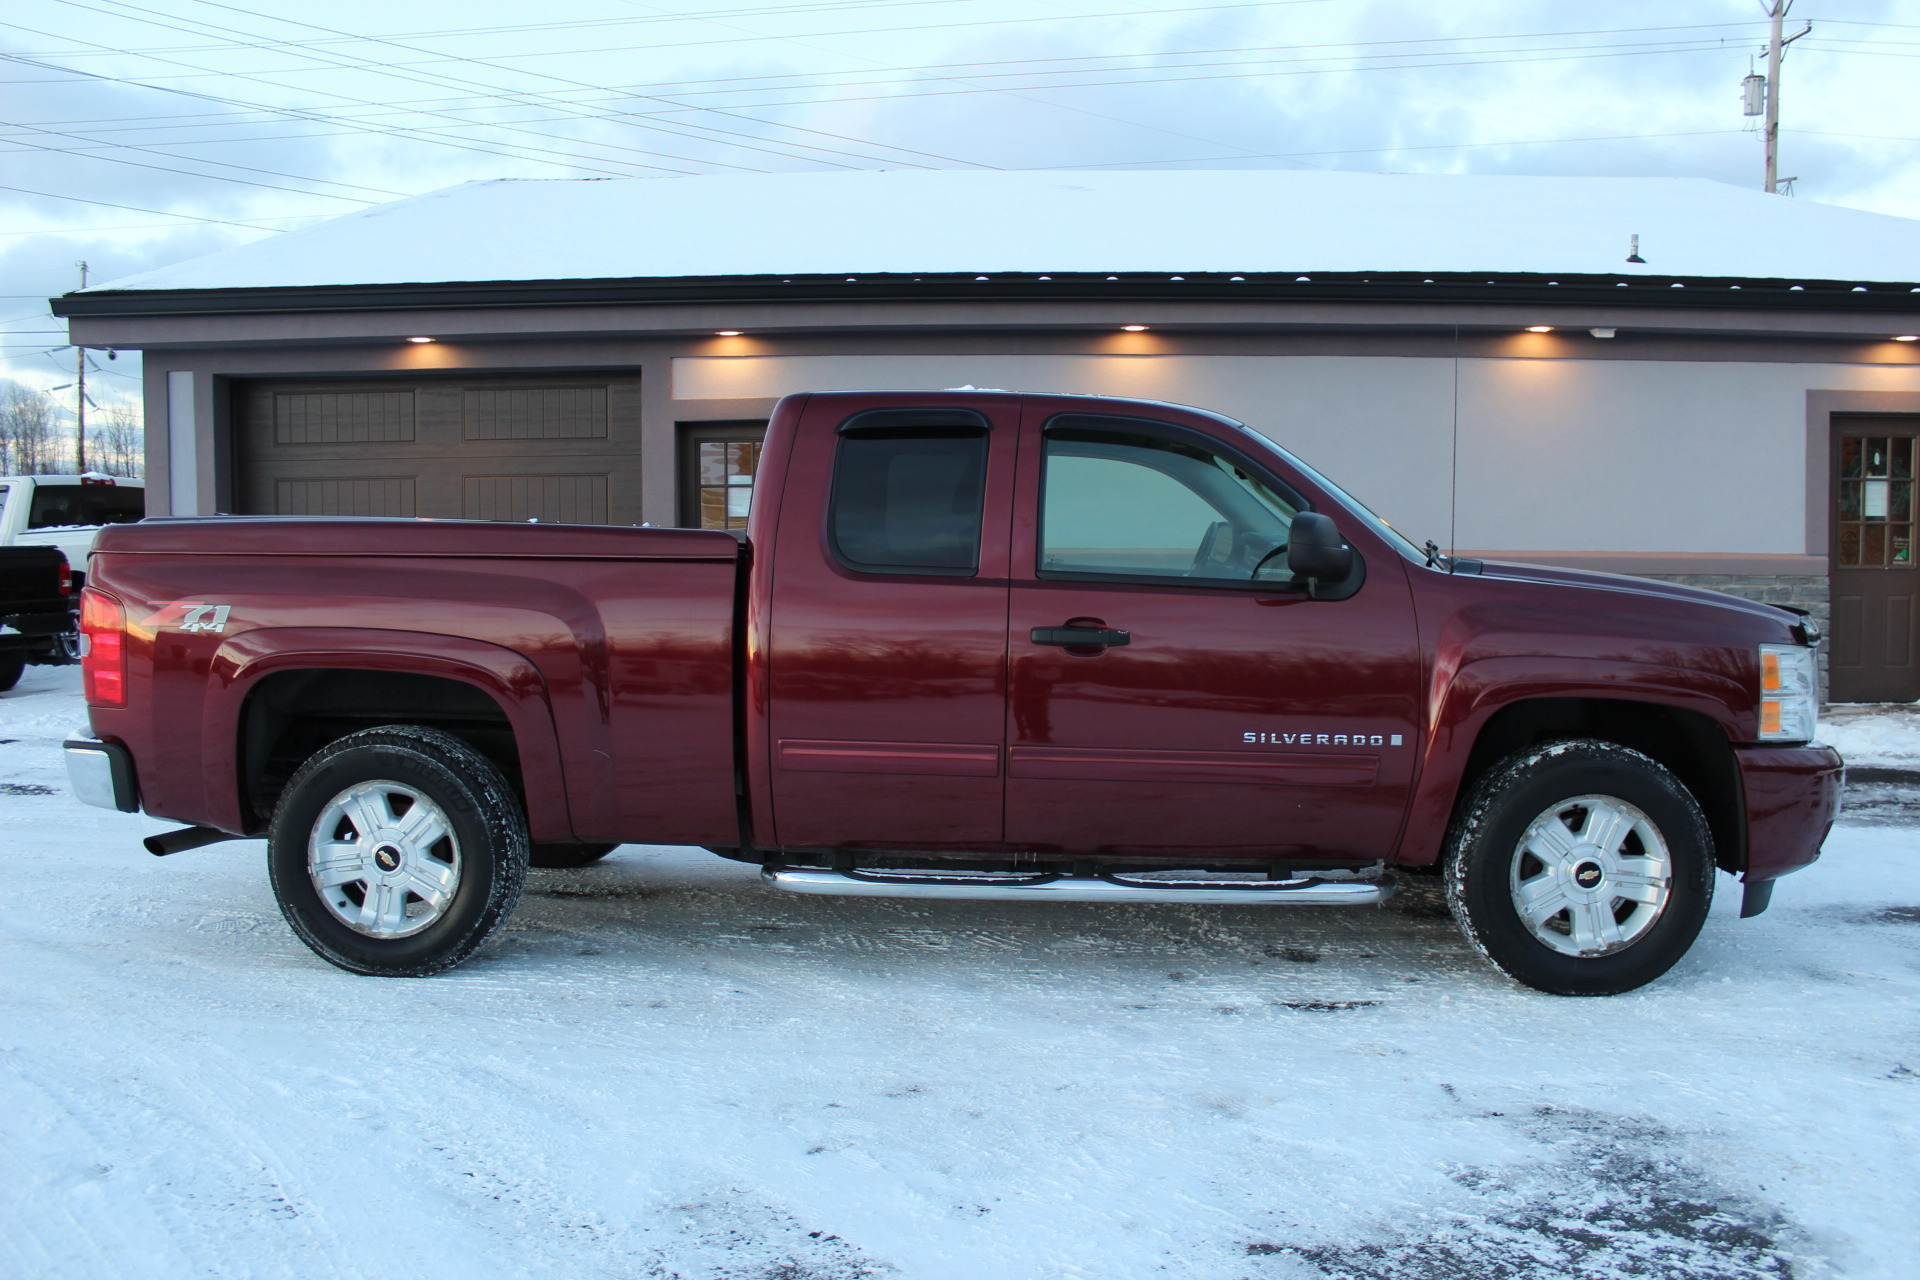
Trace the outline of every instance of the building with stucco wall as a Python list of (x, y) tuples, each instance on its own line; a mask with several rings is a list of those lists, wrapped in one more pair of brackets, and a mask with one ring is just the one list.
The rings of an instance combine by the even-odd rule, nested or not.
[(1423, 176), (1234, 171), (1149, 173), (901, 172), (467, 184), (55, 299), (78, 345), (145, 352), (151, 511), (418, 516), (736, 525), (752, 490), (758, 432), (778, 396), (802, 390), (976, 386), (1153, 397), (1222, 411), (1281, 442), (1410, 534), (1466, 553), (1680, 579), (1804, 607), (1827, 622), (1834, 697), (1920, 698), (1920, 601), (1912, 541), (1913, 437), (1920, 432), (1920, 341), (1920, 259), (1920, 223), (1684, 180)]

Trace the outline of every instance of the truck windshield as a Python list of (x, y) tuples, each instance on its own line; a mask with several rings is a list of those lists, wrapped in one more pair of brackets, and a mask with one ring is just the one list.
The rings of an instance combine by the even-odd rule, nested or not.
[(1349, 513), (1386, 540), (1408, 559), (1425, 564), (1428, 558), (1425, 551), (1386, 521), (1315, 469), (1269, 438), (1242, 424), (1235, 424), (1261, 444), (1276, 452), (1301, 473), (1332, 495)]
[(144, 514), (144, 490), (138, 487), (101, 484), (37, 484), (34, 488), (27, 528), (32, 529), (131, 523), (141, 520)]

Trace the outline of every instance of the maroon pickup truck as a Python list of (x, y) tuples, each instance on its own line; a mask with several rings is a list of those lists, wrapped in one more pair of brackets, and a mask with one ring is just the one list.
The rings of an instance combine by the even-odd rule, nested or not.
[(1717, 868), (1743, 876), (1745, 916), (1764, 910), (1775, 878), (1813, 861), (1836, 813), (1840, 759), (1814, 742), (1817, 632), (1806, 617), (1717, 594), (1623, 577), (1447, 558), (1414, 545), (1303, 463), (1232, 419), (1172, 404), (972, 391), (792, 395), (773, 413), (746, 533), (386, 519), (224, 518), (153, 520), (102, 532), (81, 607), (91, 734), (66, 744), (74, 791), (91, 802), (193, 824), (147, 842), (157, 854), (236, 837), (267, 837), (270, 880), (288, 923), (320, 957), (360, 974), (425, 975), (459, 963), (502, 927), (531, 866), (583, 866), (624, 842), (690, 844), (760, 866), (768, 884), (797, 892), (993, 900), (1301, 905), (1378, 904), (1401, 875), (1437, 875), (1468, 939), (1511, 977), (1550, 993), (1607, 995), (1647, 983), (1675, 964), (1703, 927)]

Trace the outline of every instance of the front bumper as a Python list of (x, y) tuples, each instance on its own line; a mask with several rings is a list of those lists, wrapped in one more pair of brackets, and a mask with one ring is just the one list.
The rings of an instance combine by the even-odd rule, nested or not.
[(75, 797), (86, 803), (123, 812), (138, 811), (138, 793), (132, 758), (125, 746), (75, 735), (65, 740), (64, 751), (70, 787)]
[(1814, 744), (1803, 747), (1740, 747), (1735, 750), (1742, 776), (1747, 818), (1747, 859), (1744, 880), (1749, 884), (1775, 879), (1814, 862), (1837, 814), (1843, 770), (1842, 758), (1829, 746)]

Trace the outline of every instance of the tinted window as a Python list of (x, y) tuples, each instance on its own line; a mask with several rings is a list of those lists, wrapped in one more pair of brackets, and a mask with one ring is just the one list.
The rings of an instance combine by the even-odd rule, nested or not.
[(1039, 572), (1248, 581), (1254, 578), (1285, 581), (1290, 577), (1285, 552), (1266, 558), (1287, 542), (1290, 523), (1299, 505), (1231, 459), (1186, 441), (1131, 429), (1052, 428), (1047, 432)]
[(27, 524), (30, 529), (127, 523), (140, 521), (144, 514), (144, 489), (103, 484), (41, 484), (35, 487)]
[(968, 576), (977, 571), (988, 438), (984, 429), (903, 427), (851, 431), (841, 436), (836, 457), (829, 531), (835, 553), (847, 567), (866, 572)]

